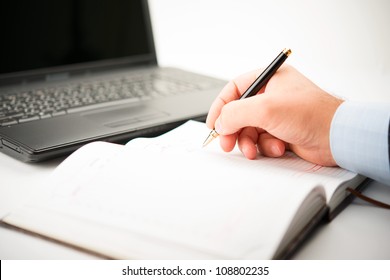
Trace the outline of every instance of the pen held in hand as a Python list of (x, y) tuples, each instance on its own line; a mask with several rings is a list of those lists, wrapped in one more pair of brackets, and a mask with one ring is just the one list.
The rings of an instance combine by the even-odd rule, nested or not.
[[(291, 54), (291, 50), (286, 48), (274, 59), (271, 63), (258, 77), (240, 97), (239, 99), (244, 99), (256, 95), (259, 90), (265, 85), (274, 74), (287, 58)], [(219, 135), (214, 128), (208, 136), (204, 142), (202, 147), (206, 146)]]

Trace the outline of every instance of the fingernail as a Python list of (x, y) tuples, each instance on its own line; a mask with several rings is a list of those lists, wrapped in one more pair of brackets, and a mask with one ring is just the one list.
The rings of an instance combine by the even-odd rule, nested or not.
[(281, 156), (282, 152), (279, 146), (277, 145), (273, 145), (271, 148), (271, 150), (274, 156)]

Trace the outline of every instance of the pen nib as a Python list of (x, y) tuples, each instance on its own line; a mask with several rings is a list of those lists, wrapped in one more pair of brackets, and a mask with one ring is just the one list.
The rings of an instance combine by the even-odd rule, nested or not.
[(203, 147), (207, 146), (207, 145), (219, 135), (215, 130), (212, 130), (206, 139), (203, 144)]

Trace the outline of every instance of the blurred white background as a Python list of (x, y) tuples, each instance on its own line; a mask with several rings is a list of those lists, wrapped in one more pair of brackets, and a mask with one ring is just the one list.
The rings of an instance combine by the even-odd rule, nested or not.
[(285, 46), (294, 51), (287, 61), (323, 88), (333, 94), (356, 100), (366, 100), (370, 101), (385, 100), (390, 101), (390, 0), (327, 0), (320, 1), (298, 0), (290, 1), (283, 0), (149, 0), (159, 63), (163, 66), (174, 66), (226, 79), (231, 79), (240, 74), (258, 68), (267, 66)]

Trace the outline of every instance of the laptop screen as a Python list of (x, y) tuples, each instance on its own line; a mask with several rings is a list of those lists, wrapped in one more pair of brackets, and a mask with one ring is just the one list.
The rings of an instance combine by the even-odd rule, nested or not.
[(108, 64), (139, 62), (154, 62), (156, 58), (150, 24), (149, 12), (146, 1), (138, 0), (49, 0), (27, 0), (23, 1), (6, 1), (1, 5), (0, 18), (1, 39), (2, 45), (0, 53), (0, 75), (9, 73), (84, 63), (93, 64), (98, 61)]

